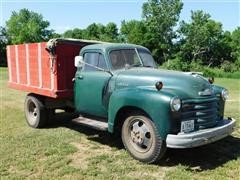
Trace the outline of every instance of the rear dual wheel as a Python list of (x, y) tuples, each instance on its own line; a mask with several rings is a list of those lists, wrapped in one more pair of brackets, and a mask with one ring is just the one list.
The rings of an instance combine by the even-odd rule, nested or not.
[(161, 138), (154, 123), (147, 117), (144, 115), (130, 115), (124, 122), (122, 128), (122, 140), (125, 147), (132, 157), (140, 161), (147, 163), (156, 163), (160, 161), (160, 160), (164, 155), (166, 151), (166, 145), (165, 141)]
[(42, 128), (46, 126), (49, 114), (49, 110), (46, 109), (40, 97), (34, 94), (28, 94), (26, 97), (25, 101), (24, 106), (25, 115), (27, 123), (30, 127), (37, 128)]

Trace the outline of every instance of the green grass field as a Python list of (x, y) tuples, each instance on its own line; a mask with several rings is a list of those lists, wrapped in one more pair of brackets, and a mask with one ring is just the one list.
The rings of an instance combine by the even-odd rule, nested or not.
[(230, 92), (230, 99), (227, 103), (226, 108), (226, 116), (237, 119), (237, 127), (233, 135), (213, 144), (198, 148), (181, 150), (173, 149), (168, 149), (166, 156), (160, 164), (156, 165), (150, 165), (144, 164), (132, 159), (128, 153), (123, 148), (119, 139), (113, 138), (109, 133), (95, 131), (88, 128), (75, 125), (69, 122), (71, 115), (61, 113), (57, 114), (57, 122), (44, 129), (33, 129), (27, 126), (24, 115), (23, 108), (25, 93), (7, 88), (7, 68), (1, 68), (0, 81), (1, 92), (0, 137), (0, 179), (105, 179), (203, 179), (240, 179), (240, 80), (234, 79), (216, 79), (216, 84), (222, 85), (228, 88)]

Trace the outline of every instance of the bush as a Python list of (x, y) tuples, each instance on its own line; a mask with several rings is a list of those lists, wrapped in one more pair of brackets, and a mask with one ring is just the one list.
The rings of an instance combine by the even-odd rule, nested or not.
[(209, 77), (214, 77), (229, 78), (233, 78), (240, 79), (240, 72), (238, 66), (240, 63), (240, 61), (238, 62), (239, 64), (234, 63), (236, 64), (231, 63), (228, 61), (224, 61), (224, 62), (221, 66), (221, 68), (212, 68), (204, 66), (203, 66), (201, 61), (197, 60), (198, 61), (193, 61), (190, 63), (183, 62), (180, 58), (174, 58), (176, 59), (172, 59), (167, 62), (163, 63), (160, 67), (164, 69), (183, 71), (184, 71), (203, 72), (204, 76)]
[(237, 71), (240, 71), (240, 54), (239, 56), (235, 62), (234, 64), (235, 66)]
[(199, 72), (203, 71), (204, 66), (203, 66), (201, 61), (199, 60), (195, 61), (192, 61), (189, 65), (189, 67), (190, 71), (195, 72)]
[(236, 65), (228, 61), (224, 61), (221, 65), (221, 69), (225, 72), (233, 72), (237, 71), (237, 67), (235, 66)]
[(175, 59), (171, 59), (166, 62), (164, 62), (161, 66), (161, 68), (166, 69), (172, 70), (185, 71), (189, 71), (189, 67), (188, 64), (182, 61), (181, 60), (180, 58), (176, 57)]
[(231, 72), (225, 72), (224, 70), (217, 68), (211, 68), (205, 67), (203, 71), (204, 76), (211, 77), (229, 78), (233, 78), (238, 79), (240, 78), (240, 73), (239, 71)]

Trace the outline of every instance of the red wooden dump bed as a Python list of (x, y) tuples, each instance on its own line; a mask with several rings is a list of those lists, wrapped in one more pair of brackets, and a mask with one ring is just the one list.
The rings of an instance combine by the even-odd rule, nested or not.
[(81, 40), (69, 39), (53, 39), (48, 42), (34, 43), (29, 44), (11, 45), (7, 46), (7, 57), (9, 77), (9, 87), (20, 90), (31, 92), (37, 94), (54, 98), (71, 98), (73, 95), (73, 84), (72, 80), (75, 74), (76, 70), (74, 66), (74, 57), (78, 55), (82, 47), (87, 46), (85, 45), (100, 43), (96, 41)]

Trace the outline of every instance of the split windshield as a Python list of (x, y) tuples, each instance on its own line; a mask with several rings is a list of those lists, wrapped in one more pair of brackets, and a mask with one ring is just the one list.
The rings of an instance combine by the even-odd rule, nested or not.
[(156, 65), (153, 58), (149, 52), (147, 50), (143, 49), (122, 49), (120, 50), (114, 50), (110, 52), (110, 59), (112, 66), (113, 69), (118, 69), (143, 66), (146, 67), (156, 67)]

